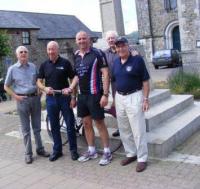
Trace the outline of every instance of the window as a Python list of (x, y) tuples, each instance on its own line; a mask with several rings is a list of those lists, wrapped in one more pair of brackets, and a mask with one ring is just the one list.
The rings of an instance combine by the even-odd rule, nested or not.
[(30, 45), (30, 32), (28, 31), (23, 31), (22, 34), (22, 44), (25, 45)]
[(169, 11), (172, 10), (176, 9), (177, 7), (177, 0), (164, 0), (164, 6), (165, 10)]

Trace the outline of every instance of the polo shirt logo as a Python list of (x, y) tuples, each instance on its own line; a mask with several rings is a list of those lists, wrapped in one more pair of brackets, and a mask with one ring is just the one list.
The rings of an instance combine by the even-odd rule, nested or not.
[(60, 66), (61, 67), (56, 67), (56, 69), (60, 70), (64, 70), (64, 67)]
[(132, 66), (127, 66), (126, 69), (127, 72), (130, 72), (132, 70)]

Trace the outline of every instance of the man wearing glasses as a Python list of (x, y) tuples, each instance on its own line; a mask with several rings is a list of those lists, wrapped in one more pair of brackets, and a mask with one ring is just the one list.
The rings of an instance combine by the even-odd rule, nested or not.
[(5, 81), (4, 88), (8, 94), (9, 94), (16, 100), (18, 113), (20, 117), (21, 123), (21, 127), (25, 148), (25, 162), (28, 164), (32, 163), (33, 159), (32, 156), (33, 156), (31, 139), (30, 122), (31, 122), (32, 127), (35, 139), (36, 149), (37, 154), (44, 157), (48, 157), (50, 155), (44, 149), (42, 142), (40, 133), (41, 129), (41, 108), (40, 97), (37, 93), (36, 78), (37, 74), (36, 67), (33, 63), (28, 62), (28, 49), (23, 46), (19, 46), (16, 50), (16, 54), (18, 62), (11, 66), (8, 70), (7, 75)]

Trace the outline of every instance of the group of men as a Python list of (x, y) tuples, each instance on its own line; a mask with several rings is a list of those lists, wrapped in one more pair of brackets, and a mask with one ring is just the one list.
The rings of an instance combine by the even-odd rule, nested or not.
[[(95, 147), (95, 136), (93, 126), (93, 120), (97, 128), (103, 145), (103, 155), (99, 162), (99, 165), (106, 165), (110, 163), (112, 159), (112, 155), (109, 146), (109, 135), (104, 120), (104, 107), (108, 105), (109, 89), (109, 84), (111, 84), (113, 98), (112, 109), (116, 112), (119, 131), (112, 134), (115, 136), (120, 135), (126, 154), (126, 158), (121, 161), (121, 165), (124, 166), (136, 160), (137, 160), (136, 172), (140, 172), (146, 169), (148, 154), (146, 138), (146, 128), (144, 114), (149, 108), (148, 95), (149, 97), (149, 76), (142, 57), (130, 51), (128, 40), (123, 37), (117, 37), (116, 32), (112, 31), (107, 32), (106, 37), (109, 47), (105, 52), (91, 46), (91, 40), (89, 35), (85, 31), (81, 31), (76, 34), (76, 43), (79, 49), (75, 52), (74, 59), (74, 69), (69, 61), (59, 55), (59, 44), (55, 41), (50, 41), (47, 45), (48, 60), (41, 64), (38, 74), (35, 65), (28, 61), (28, 50), (25, 46), (20, 46), (16, 49), (17, 63), (11, 66), (8, 70), (4, 86), (5, 90), (17, 101), (17, 108), (20, 118), (22, 131), (25, 147), (25, 163), (30, 164), (33, 160), (30, 125), (32, 125), (36, 146), (36, 153), (41, 156), (48, 157), (50, 161), (54, 161), (63, 155), (59, 119), (60, 112), (62, 113), (67, 127), (67, 134), (69, 141), (69, 149), (71, 153), (71, 159), (83, 162), (97, 158), (98, 154)], [(51, 154), (45, 151), (42, 142), (40, 134), (41, 128), (41, 115), (40, 92), (37, 91), (43, 91), (46, 95), (46, 105), (51, 127), (53, 139), (53, 150)], [(77, 116), (82, 118), (88, 147), (87, 151), (80, 156), (77, 151), (77, 146), (73, 108), (77, 105)], [(79, 93), (77, 96), (77, 86), (79, 86)]]

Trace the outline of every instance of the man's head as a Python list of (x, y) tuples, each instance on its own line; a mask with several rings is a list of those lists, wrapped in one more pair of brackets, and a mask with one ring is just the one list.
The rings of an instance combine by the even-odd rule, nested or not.
[(128, 40), (124, 37), (121, 37), (117, 38), (117, 39), (115, 43), (116, 47), (116, 50), (118, 54), (121, 58), (127, 58), (129, 55), (130, 54)]
[(91, 41), (90, 42), (90, 37), (85, 31), (81, 31), (77, 33), (76, 36), (76, 43), (78, 46), (80, 50), (85, 51), (89, 49)]
[(116, 31), (109, 31), (107, 32), (106, 33), (106, 40), (108, 44), (109, 47), (113, 49), (115, 48), (115, 42), (118, 36), (118, 35)]
[(16, 56), (19, 62), (23, 64), (27, 63), (28, 61), (28, 49), (24, 46), (19, 46), (18, 48), (17, 46), (16, 52)]
[(55, 62), (57, 60), (59, 53), (59, 46), (57, 42), (55, 41), (50, 41), (47, 45), (47, 52), (49, 59), (53, 62)]

